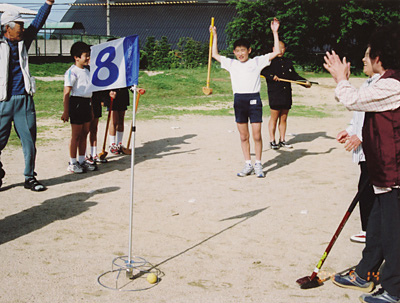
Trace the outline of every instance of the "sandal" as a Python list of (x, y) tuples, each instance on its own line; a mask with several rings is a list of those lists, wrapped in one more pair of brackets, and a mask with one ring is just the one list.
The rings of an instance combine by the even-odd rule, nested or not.
[(41, 191), (45, 191), (47, 188), (42, 184), (34, 177), (29, 177), (31, 178), (26, 179), (24, 184), (24, 188), (26, 189), (30, 189), (30, 190), (38, 192)]
[(4, 178), (5, 174), (5, 172), (3, 168), (2, 169), (2, 165), (0, 161), (0, 188), (2, 185), (2, 179)]

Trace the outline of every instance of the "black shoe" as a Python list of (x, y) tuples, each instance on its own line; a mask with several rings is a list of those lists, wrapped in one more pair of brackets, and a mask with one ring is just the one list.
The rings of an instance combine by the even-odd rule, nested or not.
[(275, 141), (271, 141), (270, 144), (270, 148), (273, 149), (279, 149), (280, 146), (278, 144), (277, 145)]
[(279, 143), (279, 147), (288, 148), (292, 148), (294, 147), (290, 144), (286, 143), (286, 141), (280, 141)]
[(3, 168), (2, 169), (2, 164), (0, 161), (0, 188), (2, 185), (2, 179), (4, 178), (5, 174), (5, 172)]
[(30, 190), (38, 192), (41, 191), (45, 191), (47, 188), (42, 184), (34, 177), (29, 177), (31, 178), (26, 179), (24, 184), (24, 188), (26, 189), (30, 189)]

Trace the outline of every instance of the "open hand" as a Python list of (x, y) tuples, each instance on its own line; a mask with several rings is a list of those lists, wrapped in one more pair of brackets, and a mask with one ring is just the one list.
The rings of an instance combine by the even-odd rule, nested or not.
[(357, 135), (351, 135), (346, 142), (344, 147), (346, 150), (347, 151), (351, 151), (356, 149), (362, 142), (358, 137)]
[(339, 143), (344, 144), (349, 137), (349, 135), (347, 131), (345, 130), (342, 131), (337, 134), (336, 139)]
[(338, 83), (343, 80), (348, 80), (350, 75), (350, 62), (347, 62), (346, 58), (344, 57), (342, 62), (339, 57), (335, 52), (336, 51), (332, 51), (332, 53), (326, 52), (326, 56), (324, 56), (325, 63), (323, 65), (326, 70), (331, 74), (334, 79), (336, 83)]
[(275, 17), (274, 18), (272, 22), (271, 20), (271, 29), (273, 32), (277, 32), (279, 28), (280, 24), (279, 20)]

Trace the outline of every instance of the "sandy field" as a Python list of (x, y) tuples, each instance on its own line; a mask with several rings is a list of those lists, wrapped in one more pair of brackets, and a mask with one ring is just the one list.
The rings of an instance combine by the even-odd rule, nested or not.
[[(49, 187), (46, 192), (34, 193), (23, 188), (23, 159), (21, 147), (8, 147), (3, 151), (2, 160), (6, 174), (0, 196), (0, 302), (64, 302), (272, 302), (276, 303), (299, 302), (358, 302), (359, 292), (338, 288), (328, 281), (321, 287), (303, 291), (295, 282), (298, 278), (311, 274), (326, 248), (356, 192), (359, 170), (343, 147), (335, 141), (336, 134), (347, 126), (351, 116), (333, 98), (334, 81), (330, 79), (315, 79), (321, 84), (308, 90), (294, 86), (295, 103), (323, 108), (333, 115), (327, 118), (289, 117), (287, 141), (294, 145), (293, 149), (269, 150), (266, 122), (263, 127), (263, 164), (266, 177), (260, 180), (254, 176), (240, 178), (235, 175), (244, 166), (239, 137), (233, 117), (188, 116), (148, 121), (137, 121), (132, 222), (132, 246), (130, 240), (131, 157), (124, 155), (108, 155), (109, 163), (99, 165), (98, 171), (77, 175), (67, 174), (69, 128), (57, 128), (45, 134), (52, 141), (38, 146), (37, 163), (38, 178)], [(350, 242), (349, 237), (361, 229), (358, 206), (353, 213), (327, 259), (320, 274), (322, 278), (357, 264), (364, 245)], [(131, 245), (136, 280), (126, 279), (125, 270), (112, 272), (112, 264), (121, 261), (114, 269), (125, 265), (123, 256), (128, 255)], [(145, 280), (147, 273), (145, 269), (159, 274), (159, 283), (152, 285)], [(103, 121), (99, 127), (99, 140), (102, 145), (105, 125)], [(108, 287), (122, 287), (122, 291), (112, 290), (97, 283), (100, 275), (100, 281)], [(37, 123), (61, 123), (56, 116), (53, 121), (41, 121)], [(364, 80), (357, 78), (353, 83), (359, 87)], [(142, 258), (150, 263), (141, 265)]]

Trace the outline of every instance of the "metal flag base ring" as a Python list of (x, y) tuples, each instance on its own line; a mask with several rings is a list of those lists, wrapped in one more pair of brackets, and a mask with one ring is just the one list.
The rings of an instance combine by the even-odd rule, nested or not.
[[(132, 257), (129, 261), (128, 256), (116, 257), (112, 262), (112, 269), (99, 275), (97, 280), (100, 285), (108, 289), (120, 291), (138, 291), (150, 289), (158, 284), (160, 280), (161, 271), (155, 267), (143, 258), (139, 257)], [(154, 274), (156, 278), (155, 281), (147, 281), (150, 274)]]

